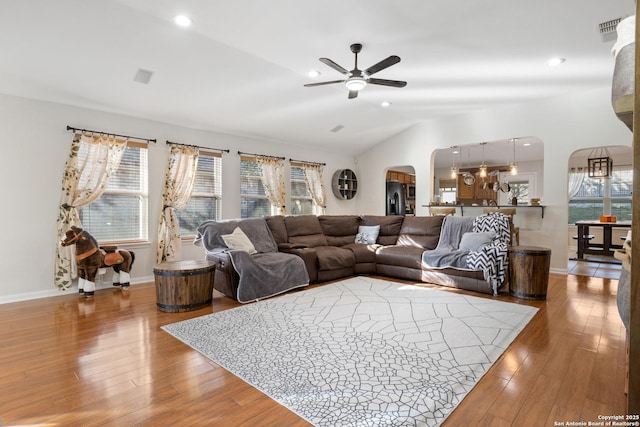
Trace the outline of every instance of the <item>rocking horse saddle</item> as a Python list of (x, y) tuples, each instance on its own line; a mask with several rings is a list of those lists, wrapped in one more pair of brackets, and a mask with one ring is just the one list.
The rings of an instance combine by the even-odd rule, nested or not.
[(123, 256), (117, 252), (117, 246), (101, 246), (100, 248), (105, 254), (104, 260), (104, 264), (109, 267), (114, 265), (121, 264), (124, 260)]
[(107, 266), (111, 266), (119, 264), (121, 264), (124, 260), (123, 256), (118, 252), (112, 251), (114, 252), (107, 252), (105, 255), (104, 260), (104, 264)]

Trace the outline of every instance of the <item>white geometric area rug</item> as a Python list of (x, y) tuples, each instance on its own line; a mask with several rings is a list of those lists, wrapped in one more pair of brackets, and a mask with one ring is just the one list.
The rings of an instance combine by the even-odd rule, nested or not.
[(336, 283), (289, 294), (165, 326), (165, 330), (316, 426), (438, 426), (473, 387), (533, 317), (537, 309), (533, 307), (402, 284), (366, 277), (356, 277)]

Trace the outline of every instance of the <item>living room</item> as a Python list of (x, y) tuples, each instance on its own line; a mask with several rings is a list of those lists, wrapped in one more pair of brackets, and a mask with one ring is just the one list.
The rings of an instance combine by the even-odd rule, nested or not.
[[(5, 121), (2, 128), (3, 140), (14, 142), (5, 149), (10, 158), (22, 158), (33, 153), (32, 168), (39, 173), (25, 176), (25, 185), (9, 188), (9, 199), (26, 208), (8, 221), (12, 224), (6, 237), (15, 244), (9, 252), (31, 255), (14, 260), (6, 269), (7, 282), (0, 292), (0, 301), (57, 294), (46, 279), (52, 270), (51, 249), (55, 246), (50, 223), (41, 219), (48, 212), (54, 218), (59, 200), (60, 181), (72, 134), (65, 129), (66, 125), (158, 139), (158, 144), (149, 144), (148, 244), (137, 248), (140, 255), (132, 279), (136, 281), (150, 280), (155, 258), (155, 224), (158, 219), (162, 182), (167, 156), (166, 140), (230, 150), (222, 156), (224, 189), (239, 189), (239, 151), (323, 162), (325, 186), (329, 193), (333, 171), (349, 168), (354, 170), (360, 182), (358, 193), (353, 200), (340, 200), (329, 195), (325, 212), (333, 214), (363, 213), (385, 214), (385, 172), (394, 165), (411, 165), (415, 171), (416, 215), (427, 215), (433, 194), (432, 158), (435, 151), (452, 147), (524, 136), (536, 137), (544, 146), (544, 185), (538, 189), (545, 206), (544, 220), (523, 232), (521, 244), (543, 244), (552, 250), (551, 271), (566, 273), (569, 248), (566, 240), (567, 208), (566, 182), (569, 159), (574, 151), (606, 144), (631, 146), (632, 134), (616, 117), (611, 108), (609, 83), (601, 87), (515, 105), (503, 105), (463, 114), (427, 120), (389, 137), (366, 151), (355, 148), (324, 149), (263, 139), (195, 129), (102, 111), (29, 98), (29, 91), (19, 95), (15, 89), (6, 89), (2, 99)], [(224, 191), (221, 218), (240, 217), (240, 197), (237, 191)], [(6, 177), (24, 176), (23, 168), (15, 161), (3, 170)], [(198, 249), (185, 245), (186, 256), (199, 257)], [(38, 238), (22, 238), (25, 229)], [(34, 267), (31, 262), (32, 257), (41, 261)], [(602, 44), (602, 50), (610, 50), (610, 44)], [(347, 102), (337, 94), (338, 102)], [(310, 91), (318, 88), (302, 88)]]
[[(158, 141), (148, 145), (148, 227), (145, 242), (126, 246), (136, 252), (137, 258), (131, 277), (133, 285), (153, 282), (153, 268), (156, 263), (157, 223), (160, 215), (164, 174), (168, 156), (166, 140), (227, 150), (222, 156), (223, 188), (221, 218), (240, 218), (240, 157), (238, 151), (325, 163), (324, 182), (327, 193), (326, 213), (385, 215), (385, 175), (391, 166), (406, 165), (415, 169), (415, 215), (426, 216), (434, 193), (433, 153), (450, 147), (529, 136), (540, 140), (544, 146), (543, 186), (539, 191), (545, 205), (544, 218), (536, 218), (534, 225), (522, 231), (520, 244), (551, 248), (551, 273), (566, 275), (570, 248), (567, 242), (567, 171), (572, 154), (578, 150), (606, 145), (631, 146), (633, 135), (615, 115), (611, 107), (610, 75), (613, 65), (605, 67), (610, 76), (606, 82), (599, 77), (585, 78), (584, 90), (565, 91), (527, 101), (485, 105), (475, 110), (412, 121), (410, 126), (397, 127), (395, 132), (385, 128), (384, 138), (378, 141), (376, 123), (381, 115), (395, 115), (393, 108), (381, 113), (377, 106), (360, 102), (365, 112), (376, 109), (371, 117), (349, 122), (365, 129), (348, 137), (361, 141), (339, 140), (340, 132), (350, 132), (347, 122), (344, 130), (336, 133), (329, 132), (354, 106), (346, 103), (366, 100), (365, 91), (357, 100), (348, 100), (346, 90), (330, 90), (316, 96), (318, 88), (302, 88), (310, 79), (302, 74), (310, 63), (322, 70), (324, 79), (330, 80), (339, 75), (316, 60), (321, 56), (335, 57), (334, 52), (344, 53), (336, 61), (350, 67), (353, 58), (347, 47), (359, 33), (344, 35), (338, 47), (315, 41), (309, 51), (296, 53), (301, 64), (298, 72), (286, 70), (284, 76), (270, 81), (277, 89), (296, 86), (295, 98), (321, 96), (322, 102), (305, 115), (309, 137), (309, 143), (273, 138), (279, 132), (269, 124), (268, 106), (261, 112), (249, 109), (232, 124), (247, 123), (245, 132), (230, 133), (220, 122), (206, 129), (196, 120), (181, 114), (172, 119), (162, 106), (165, 98), (157, 99), (144, 86), (131, 82), (127, 90), (135, 92), (137, 98), (128, 114), (104, 101), (91, 101), (69, 91), (73, 84), (57, 89), (49, 87), (50, 81), (30, 81), (25, 75), (1, 68), (4, 83), (0, 88), (0, 140), (3, 146), (5, 164), (1, 173), (7, 189), (4, 235), (7, 242), (2, 248), (3, 280), (0, 289), (0, 304), (66, 295), (53, 286), (54, 252), (56, 244), (55, 225), (60, 199), (62, 176), (72, 137), (66, 126), (151, 138)], [(342, 169), (352, 169), (358, 177), (358, 192), (352, 200), (337, 199), (330, 192), (332, 173)], [(381, 88), (392, 93), (410, 88), (414, 74), (404, 74), (401, 66), (416, 61), (408, 51), (396, 52), (393, 46), (379, 57), (398, 53), (404, 61), (389, 70), (389, 77), (407, 79), (408, 88)], [(51, 55), (42, 58), (43, 70), (51, 69), (51, 80), (59, 79), (54, 65), (64, 49), (59, 44), (73, 41), (73, 32), (61, 41), (52, 42)], [(629, 1), (613, 6), (598, 6), (602, 20), (633, 14), (633, 3)], [(98, 64), (101, 51), (83, 60), (83, 52), (71, 50), (61, 57), (65, 61)], [(11, 35), (4, 34), (3, 50), (19, 70), (24, 53), (16, 52), (11, 45)], [(202, 249), (191, 245), (189, 236), (183, 242), (184, 259), (202, 259)], [(366, 43), (376, 44), (374, 40), (361, 40), (366, 45), (359, 59), (367, 66), (379, 59), (378, 51), (368, 50)], [(116, 17), (132, 7), (111, 1), (105, 11)], [(315, 110), (331, 110), (336, 110), (317, 125), (312, 124)], [(158, 109), (152, 114), (135, 102), (149, 97)], [(601, 43), (594, 27), (595, 37), (604, 57), (610, 58), (611, 43)], [(239, 92), (251, 91), (239, 74), (233, 78)], [(226, 107), (222, 104), (211, 110), (202, 106), (201, 116), (215, 115)], [(274, 60), (259, 59), (271, 79)], [(54, 7), (43, 2), (35, 2), (41, 16)], [(30, 35), (46, 45), (48, 35), (35, 32)], [(496, 76), (483, 81), (486, 86), (499, 86)], [(193, 36), (198, 47), (208, 46), (201, 36)], [(225, 55), (235, 56), (235, 49), (222, 45)], [(176, 90), (170, 93), (177, 100), (189, 97)], [(127, 68), (121, 72), (130, 80), (134, 71)], [(53, 31), (58, 23), (48, 23), (44, 31)], [(133, 27), (134, 18), (126, 18), (126, 28)], [(577, 11), (584, 7), (581, 2), (571, 2)], [(82, 87), (81, 93), (91, 94), (92, 87)], [(176, 33), (167, 39), (186, 37), (184, 33)], [(20, 24), (7, 22), (6, 28), (13, 29)], [(160, 25), (158, 17), (152, 17), (152, 25)], [(228, 108), (238, 108), (231, 99), (225, 99), (232, 104)], [(290, 122), (299, 120), (298, 111)], [(20, 164), (27, 158), (29, 167)], [(23, 10), (14, 1), (17, 12)], [(265, 127), (256, 129), (256, 121)], [(146, 15), (138, 10), (135, 17)], [(204, 82), (207, 76), (197, 75)], [(369, 147), (368, 140), (377, 141)]]

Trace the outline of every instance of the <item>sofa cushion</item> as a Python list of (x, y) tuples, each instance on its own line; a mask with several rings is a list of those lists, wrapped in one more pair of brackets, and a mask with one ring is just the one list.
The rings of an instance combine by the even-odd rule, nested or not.
[(342, 268), (352, 268), (355, 263), (355, 256), (351, 250), (330, 246), (319, 246), (314, 248), (317, 256), (319, 270), (332, 270)]
[(303, 215), (301, 216), (288, 216), (284, 218), (289, 243), (302, 244), (308, 247), (327, 246), (328, 244), (327, 240), (323, 233), (322, 228), (318, 219), (315, 215)]
[(384, 245), (395, 245), (402, 226), (404, 217), (399, 215), (385, 216), (366, 215), (361, 217), (361, 225), (368, 226), (380, 225), (380, 232), (378, 236), (377, 243)]
[(404, 218), (397, 242), (397, 245), (404, 246), (412, 246), (431, 250), (436, 248), (439, 239), (443, 221), (445, 216), (430, 216), (424, 217), (408, 216)]
[(360, 244), (352, 243), (344, 246), (342, 248), (351, 250), (355, 256), (355, 260), (356, 264), (369, 263), (376, 263), (376, 250), (381, 246), (377, 244)]
[(376, 261), (378, 265), (382, 264), (421, 270), (423, 249), (415, 246), (398, 246), (394, 245), (379, 247), (376, 251)]
[(195, 242), (196, 244), (201, 243), (208, 252), (216, 248), (228, 248), (221, 236), (232, 233), (235, 228), (239, 227), (249, 239), (257, 251), (261, 253), (278, 252), (278, 247), (264, 218), (251, 218), (239, 220), (237, 219), (216, 221), (210, 220), (203, 223), (198, 227)]
[(342, 246), (354, 242), (355, 236), (358, 232), (359, 221), (359, 217), (355, 215), (324, 215), (318, 217), (323, 233), (327, 240), (328, 245), (333, 246)]
[(280, 215), (264, 217), (277, 245), (278, 244), (287, 243), (288, 241), (288, 237), (286, 228), (284, 220), (284, 216)]

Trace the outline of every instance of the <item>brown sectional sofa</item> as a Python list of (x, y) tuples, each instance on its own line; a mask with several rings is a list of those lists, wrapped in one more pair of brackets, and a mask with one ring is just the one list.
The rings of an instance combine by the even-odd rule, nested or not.
[[(484, 293), (493, 294), (492, 288), (481, 271), (452, 268), (425, 268), (422, 263), (422, 254), (426, 251), (435, 249), (438, 244), (444, 216), (420, 217), (416, 216), (330, 215), (317, 216), (305, 215), (301, 216), (273, 216), (264, 218), (280, 252), (293, 254), (303, 259), (310, 283), (324, 282), (360, 274), (372, 274), (408, 280), (425, 282)], [(206, 258), (216, 263), (214, 287), (228, 296), (234, 297), (238, 276), (225, 250), (207, 251)], [(356, 237), (360, 226), (380, 226), (375, 244), (356, 243)]]

